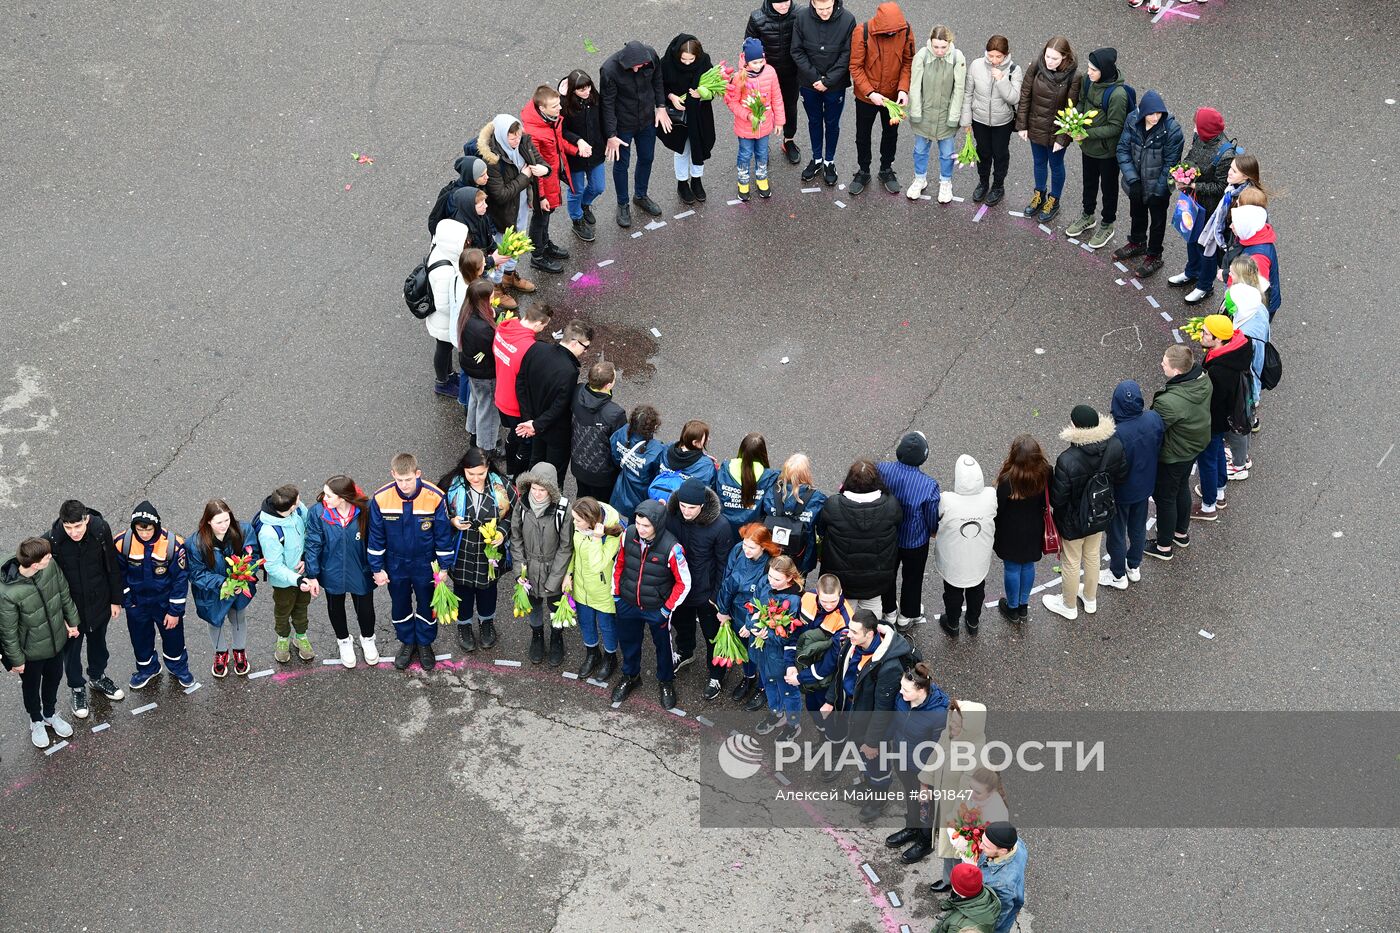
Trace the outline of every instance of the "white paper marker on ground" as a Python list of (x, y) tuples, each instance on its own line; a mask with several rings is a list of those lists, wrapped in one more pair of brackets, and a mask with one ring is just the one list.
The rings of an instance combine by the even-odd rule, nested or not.
[(584, 273), (580, 272), (575, 272), (571, 277), (571, 281), (577, 281), (583, 277)]
[(661, 332), (655, 327), (653, 327), (649, 330), (654, 337), (659, 338), (662, 336)]
[(69, 745), (68, 740), (63, 740), (45, 750), (45, 755), (50, 756), (61, 750)]
[(608, 266), (614, 263), (616, 260), (608, 259), (597, 262), (597, 267), (602, 268)]
[(521, 667), (523, 663), (517, 660), (501, 659), (495, 659), (493, 663), (498, 666), (517, 667)]
[(657, 230), (667, 225), (667, 222), (658, 220), (657, 221), (653, 221), (647, 224), (645, 228), (647, 230)]
[(833, 202), (838, 208), (844, 209), (847, 205), (843, 201), (838, 199)]
[(692, 216), (696, 213), (695, 210), (691, 209), (680, 213), (675, 215), (673, 215), (673, 219), (677, 220), (686, 218)]
[(1209, 640), (1213, 640), (1215, 638), (1215, 634), (1201, 628), (1198, 632), (1200, 636)]
[[(1146, 299), (1150, 306), (1154, 308), (1160, 308), (1160, 304), (1154, 296), (1148, 295)], [(1170, 315), (1165, 312), (1162, 312), (1165, 319), (1170, 320)]]
[(138, 715), (147, 711), (154, 709), (158, 707), (158, 703), (153, 702), (131, 710), (131, 715)]
[(103, 723), (92, 727), (91, 732), (95, 733), (100, 732), (106, 730), (110, 728), (110, 723)]
[(271, 669), (265, 669), (248, 675), (250, 680), (270, 676), (275, 672)]
[(644, 235), (644, 231), (636, 231), (631, 234), (631, 238), (638, 238)]
[(880, 879), (878, 875), (868, 862), (860, 864), (861, 869), (872, 883), (879, 883)]

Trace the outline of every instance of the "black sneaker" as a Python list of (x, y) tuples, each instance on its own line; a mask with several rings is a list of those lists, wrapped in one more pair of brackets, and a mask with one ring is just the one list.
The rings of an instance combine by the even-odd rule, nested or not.
[(799, 723), (786, 721), (784, 725), (778, 730), (775, 736), (775, 741), (793, 741), (801, 734), (801, 727)]
[(810, 161), (800, 174), (803, 181), (810, 181), (815, 178), (822, 172), (823, 164), (815, 159)]
[(677, 696), (672, 682), (668, 681), (659, 682), (659, 702), (663, 709), (671, 710), (677, 708)]
[(548, 253), (544, 251), (538, 251), (533, 254), (530, 265), (534, 269), (542, 272), (554, 274), (562, 273), (563, 269), (562, 264), (558, 261), (549, 257)]
[(556, 243), (548, 241), (544, 252), (550, 258), (556, 260), (567, 260), (571, 257), (569, 251)]
[(1131, 241), (1118, 249), (1112, 254), (1113, 259), (1121, 261), (1141, 255), (1146, 252), (1146, 246)]
[(1175, 533), (1173, 536), (1174, 545), (1177, 547), (1186, 548), (1190, 546), (1190, 539), (1189, 534), (1183, 534)]
[(89, 682), (93, 689), (111, 701), (119, 701), (123, 699), (125, 695), (124, 691), (116, 686), (109, 676), (104, 676)]
[(710, 678), (702, 695), (703, 699), (708, 702), (718, 698), (722, 690), (722, 682), (720, 679)]
[(618, 226), (625, 228), (629, 228), (632, 224), (630, 205), (626, 204), (617, 205), (616, 220)]
[(785, 139), (782, 144), (782, 150), (787, 159), (790, 164), (795, 165), (799, 164), (800, 160), (800, 148), (793, 139)]
[(582, 220), (591, 227), (596, 225), (596, 218), (591, 209), (591, 205), (584, 205), (582, 208)]
[(955, 636), (959, 633), (960, 629), (961, 614), (950, 617), (946, 612), (939, 620), (940, 626), (945, 633), (950, 636)]
[(1003, 200), (1005, 192), (1003, 186), (995, 185), (988, 193), (984, 203), (988, 205), (995, 205), (999, 203)]
[(901, 193), (901, 186), (894, 171), (891, 169), (879, 173), (879, 178), (885, 190), (891, 194), (897, 194)]
[(1021, 619), (1018, 608), (1009, 606), (1007, 600), (1003, 596), (998, 602), (997, 607), (998, 611), (1007, 621), (1019, 624)]
[(659, 217), (662, 213), (660, 206), (652, 199), (649, 196), (643, 195), (633, 197), (633, 203), (639, 207), (646, 213), (654, 217)]
[(573, 233), (581, 240), (585, 242), (591, 242), (595, 239), (594, 229), (583, 219), (572, 222)]
[(1153, 543), (1144, 549), (1144, 553), (1150, 556), (1163, 561), (1172, 561), (1174, 554), (1172, 548), (1164, 548), (1157, 544)]
[(988, 191), (988, 185), (984, 182), (979, 182), (972, 194), (973, 201), (980, 203), (985, 199)]
[(838, 181), (838, 176), (834, 164), (829, 162), (825, 164), (823, 172), (823, 181), (829, 187), (833, 187), (837, 185)]
[(72, 689), (72, 707), (73, 715), (78, 719), (86, 719), (89, 715), (89, 710), (87, 698), (87, 691), (85, 687), (80, 687)]
[(402, 671), (406, 669), (412, 661), (417, 646), (401, 643), (401, 647), (395, 657), (393, 664), (396, 669)]
[(690, 181), (677, 181), (677, 192), (678, 196), (683, 203), (687, 205), (695, 203), (695, 199), (692, 191)]
[(760, 687), (748, 700), (744, 707), (747, 712), (757, 712), (765, 708), (767, 704), (766, 691)]
[(866, 172), (858, 172), (853, 177), (847, 189), (848, 193), (853, 196), (857, 196), (863, 192), (870, 182), (870, 175)]
[(698, 177), (693, 177), (690, 182), (691, 193), (697, 202), (704, 203), (707, 199), (707, 193), (703, 185), (702, 179)]
[(677, 673), (689, 666), (694, 662), (694, 653), (675, 657), (673, 663), (673, 671)]
[(759, 735), (767, 735), (778, 729), (784, 718), (770, 712), (755, 726), (755, 732)]

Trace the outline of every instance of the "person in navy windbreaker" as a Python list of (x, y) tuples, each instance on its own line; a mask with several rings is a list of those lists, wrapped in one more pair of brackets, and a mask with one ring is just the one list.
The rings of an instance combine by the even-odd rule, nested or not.
[(1138, 581), (1146, 540), (1147, 502), (1154, 489), (1160, 450), (1165, 432), (1165, 425), (1159, 413), (1145, 408), (1142, 390), (1134, 380), (1124, 380), (1116, 386), (1112, 400), (1111, 411), (1115, 424), (1115, 435), (1121, 440), (1127, 467), (1125, 480), (1115, 488), (1116, 510), (1107, 533), (1110, 567), (1101, 572), (1100, 583), (1118, 589), (1127, 589), (1129, 581)]
[(633, 408), (627, 423), (614, 432), (610, 440), (612, 458), (620, 470), (608, 502), (623, 516), (632, 516), (637, 505), (648, 497), (648, 489), (659, 468), (659, 459), (666, 446), (654, 438), (662, 420), (654, 407), (643, 404)]
[(766, 441), (762, 434), (753, 432), (744, 437), (738, 451), (738, 456), (721, 465), (714, 478), (714, 488), (719, 496), (723, 514), (735, 532), (744, 525), (760, 518), (764, 499), (778, 478), (778, 472), (770, 467)]
[[(740, 530), (740, 540), (729, 552), (724, 575), (715, 601), (719, 623), (740, 620), (734, 624), (736, 633), (748, 616), (745, 605), (753, 600), (760, 584), (766, 577), (769, 559), (781, 555), (781, 550), (772, 540), (768, 528), (757, 522), (743, 526)], [(752, 656), (743, 665), (743, 677), (730, 695), (733, 700), (743, 703), (750, 701), (760, 690), (757, 665)], [(747, 646), (751, 640), (745, 637), (744, 641)]]
[(368, 498), (351, 477), (336, 475), (328, 479), (308, 515), (304, 559), (306, 576), (315, 590), (325, 591), (328, 615), (337, 640), (342, 664), (347, 668), (355, 667), (355, 654), (347, 623), (346, 598), (351, 600), (358, 624), (360, 643), (366, 665), (372, 666), (380, 662), (375, 633), (374, 587), (367, 551), (369, 517)]
[(376, 491), (370, 501), (368, 560), (375, 586), (388, 586), (391, 600), (391, 618), (402, 645), (393, 662), (397, 670), (407, 669), (416, 651), (423, 669), (432, 670), (437, 662), (432, 645), (438, 631), (430, 610), (433, 586), (432, 563), (449, 568), (455, 556), (456, 533), (450, 522), (442, 490), (424, 480), (414, 455), (400, 452), (390, 461), (393, 481)]
[(819, 548), (816, 533), (817, 519), (828, 497), (825, 493), (815, 488), (810, 460), (804, 453), (795, 453), (787, 458), (775, 482), (764, 495), (759, 516), (766, 526), (773, 526), (769, 517), (794, 521), (802, 526), (803, 533), (799, 543), (795, 538), (786, 545), (780, 545), (782, 552), (794, 558), (800, 571), (807, 576), (816, 568)]
[[(188, 593), (188, 563), (184, 539), (162, 528), (159, 514), (149, 501), (142, 501), (133, 512), (129, 530), (115, 537), (114, 545), (124, 576), (123, 602), (137, 668), (130, 680), (130, 688), (137, 691), (148, 685), (160, 672), (161, 660), (183, 687), (194, 686), (195, 679), (189, 668), (183, 623)], [(158, 630), (161, 638), (160, 658), (156, 653), (155, 641)]]
[(247, 582), (246, 590), (221, 599), (220, 593), (227, 576), (227, 559), (257, 551), (257, 541), (250, 524), (237, 521), (228, 502), (215, 498), (206, 504), (196, 532), (188, 540), (190, 590), (194, 600), (197, 615), (209, 625), (214, 654), (211, 672), (216, 678), (225, 678), (230, 667), (230, 651), (233, 671), (240, 676), (248, 675), (246, 610), (256, 593), (256, 580)]

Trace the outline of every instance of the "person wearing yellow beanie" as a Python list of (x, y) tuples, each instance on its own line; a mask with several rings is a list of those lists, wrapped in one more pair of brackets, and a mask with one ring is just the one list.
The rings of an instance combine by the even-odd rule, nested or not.
[(1219, 341), (1230, 341), (1234, 335), (1234, 325), (1230, 318), (1222, 314), (1213, 314), (1205, 317), (1203, 323), (1202, 337), (1208, 333)]
[(1225, 491), (1228, 469), (1224, 446), (1225, 435), (1233, 428), (1248, 430), (1247, 416), (1239, 417), (1240, 403), (1247, 409), (1248, 398), (1246, 386), (1252, 386), (1251, 366), (1253, 349), (1250, 339), (1241, 331), (1237, 331), (1232, 320), (1223, 314), (1213, 314), (1204, 318), (1200, 340), (1206, 351), (1203, 367), (1213, 386), (1210, 397), (1211, 441), (1197, 459), (1200, 481), (1198, 491), (1202, 501), (1191, 513), (1192, 520), (1216, 521), (1218, 510), (1225, 507)]

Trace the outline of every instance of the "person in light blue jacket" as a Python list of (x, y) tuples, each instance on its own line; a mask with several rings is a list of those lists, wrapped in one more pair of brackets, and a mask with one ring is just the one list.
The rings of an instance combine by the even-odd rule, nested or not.
[(994, 933), (1009, 933), (1025, 901), (1025, 877), (1028, 853), (1025, 841), (1019, 839), (1015, 826), (1005, 821), (988, 823), (985, 829), (978, 863), (983, 873), (985, 886), (996, 893), (1001, 905), (1001, 911)]
[(328, 616), (336, 637), (342, 665), (347, 668), (355, 667), (354, 645), (349, 633), (346, 606), (347, 596), (352, 603), (358, 623), (360, 642), (366, 665), (374, 666), (380, 661), (375, 634), (374, 588), (367, 553), (369, 511), (366, 493), (349, 476), (337, 475), (328, 479), (307, 517), (304, 574), (311, 585), (311, 593), (325, 591)]
[(778, 472), (770, 467), (766, 441), (762, 433), (752, 432), (744, 437), (739, 447), (738, 456), (723, 464), (715, 475), (713, 487), (719, 496), (723, 515), (736, 533), (742, 526), (760, 518), (764, 499), (778, 477)]
[(289, 662), (291, 636), (294, 629), (299, 657), (304, 661), (311, 661), (315, 656), (307, 636), (308, 612), (313, 586), (305, 573), (304, 553), (308, 510), (300, 501), (298, 487), (289, 484), (280, 487), (267, 497), (254, 521), (268, 582), (272, 585), (275, 629), (277, 636), (274, 657), (280, 663)]
[(228, 574), (227, 559), (258, 548), (251, 525), (237, 521), (228, 503), (221, 499), (213, 499), (206, 504), (197, 529), (187, 540), (188, 572), (196, 614), (209, 625), (214, 654), (211, 672), (216, 678), (225, 678), (231, 665), (236, 675), (245, 676), (250, 672), (246, 652), (247, 641), (246, 609), (256, 593), (256, 580), (247, 582), (246, 590), (220, 599), (220, 593)]
[[(1253, 352), (1251, 365), (1252, 391), (1248, 401), (1248, 413), (1252, 423), (1256, 423), (1255, 410), (1262, 393), (1262, 374), (1265, 357), (1265, 347), (1271, 338), (1271, 322), (1261, 290), (1247, 281), (1252, 271), (1254, 281), (1259, 281), (1258, 268), (1252, 256), (1241, 255), (1232, 262), (1229, 273), (1236, 281), (1228, 287), (1223, 311), (1232, 316), (1235, 327), (1250, 339)], [(1249, 434), (1230, 431), (1225, 435), (1230, 461), (1227, 467), (1227, 478), (1231, 480), (1247, 480), (1252, 462), (1249, 451)]]
[(648, 497), (648, 489), (659, 468), (659, 458), (666, 447), (654, 437), (661, 423), (660, 415), (653, 406), (644, 404), (633, 407), (627, 423), (614, 432), (610, 439), (611, 456), (620, 469), (609, 502), (625, 520), (631, 520), (637, 505)]

